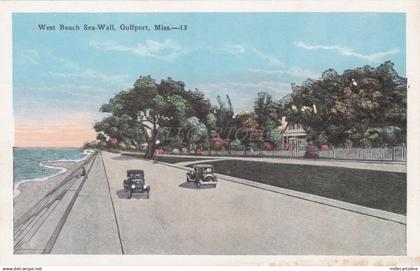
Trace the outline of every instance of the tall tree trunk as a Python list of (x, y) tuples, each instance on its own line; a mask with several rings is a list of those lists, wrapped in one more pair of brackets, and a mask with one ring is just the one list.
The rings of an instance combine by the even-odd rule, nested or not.
[(157, 132), (157, 128), (156, 130), (155, 124), (152, 131), (152, 133), (148, 142), (147, 150), (146, 153), (145, 158), (148, 159), (153, 159), (154, 157), (155, 152), (156, 148)]
[(211, 144), (211, 140), (212, 142), (211, 137), (211, 132), (207, 134), (208, 146), (209, 147), (208, 152), (209, 157), (211, 154), (211, 146), (212, 148)]

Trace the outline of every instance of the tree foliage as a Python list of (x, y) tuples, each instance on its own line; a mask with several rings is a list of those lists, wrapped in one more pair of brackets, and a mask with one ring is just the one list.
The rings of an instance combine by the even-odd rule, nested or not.
[(391, 62), (386, 62), (376, 68), (368, 66), (347, 70), (340, 74), (331, 69), (324, 71), (320, 79), (308, 79), (299, 85), (291, 84), (292, 93), (277, 101), (267, 92), (259, 92), (254, 102), (253, 112), (235, 113), (230, 98), (227, 94), (225, 100), (218, 96), (216, 105), (212, 105), (201, 90), (186, 90), (184, 82), (166, 78), (157, 83), (151, 76), (140, 76), (130, 89), (121, 91), (100, 107), (100, 111), (108, 114), (93, 126), (98, 133), (99, 146), (103, 146), (104, 142), (108, 142), (114, 146), (127, 149), (147, 143), (147, 158), (152, 158), (158, 142), (162, 147), (179, 148), (196, 144), (207, 147), (210, 153), (212, 148), (242, 149), (254, 145), (260, 148), (270, 148), (282, 142), (283, 132), (280, 127), (283, 116), (288, 123), (300, 124), (306, 132), (308, 141), (316, 145), (327, 144), (335, 146), (359, 147), (393, 146), (405, 143), (407, 131), (406, 121), (407, 117), (407, 80), (396, 73)]
[[(142, 132), (148, 144), (146, 157), (149, 158), (153, 157), (158, 137), (158, 132), (160, 127), (175, 128), (169, 133), (177, 133), (176, 128), (184, 125), (189, 116), (194, 115), (200, 120), (206, 121), (210, 105), (209, 101), (204, 98), (204, 94), (198, 90), (192, 91), (185, 89), (185, 84), (180, 81), (176, 81), (170, 78), (163, 80), (159, 83), (149, 76), (141, 76), (135, 82), (133, 86), (130, 90), (122, 91), (117, 94), (101, 107), (100, 111), (111, 114), (110, 118), (117, 119), (126, 116), (131, 120), (126, 128), (136, 129)], [(111, 137), (117, 136), (117, 132), (112, 129), (103, 129), (106, 121), (105, 119), (95, 125), (95, 129), (106, 134)]]
[(325, 71), (319, 80), (308, 79), (300, 85), (292, 84), (292, 94), (283, 98), (278, 104), (278, 114), (286, 116), (289, 122), (300, 123), (308, 134), (308, 140), (317, 143), (327, 143), (337, 146), (365, 146), (369, 147), (378, 146), (392, 146), (405, 142), (406, 128), (406, 105), (407, 83), (406, 79), (399, 76), (393, 68), (393, 63), (386, 62), (375, 68), (368, 66), (344, 71), (342, 75), (331, 69)]

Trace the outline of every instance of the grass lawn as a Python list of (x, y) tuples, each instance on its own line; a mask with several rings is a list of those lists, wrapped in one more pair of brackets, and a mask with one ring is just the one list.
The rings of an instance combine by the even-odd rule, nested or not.
[[(182, 162), (195, 161), (203, 159), (209, 159), (195, 156), (190, 157), (186, 157), (166, 156), (162, 156), (156, 155), (155, 158), (156, 161), (164, 162), (173, 164), (175, 163)], [(124, 153), (124, 155), (132, 157), (144, 159), (144, 153), (137, 153), (139, 154), (133, 153)]]
[(406, 214), (406, 174), (389, 172), (355, 169), (320, 166), (278, 164), (262, 162), (231, 160), (208, 162), (208, 164), (214, 165), (216, 172), (222, 174), (254, 181), (275, 186), (334, 199), (367, 207), (388, 211), (400, 214)]
[(201, 160), (205, 159), (209, 159), (208, 158), (196, 157), (197, 156), (191, 157), (185, 157), (167, 156), (155, 156), (155, 160), (158, 161), (174, 164), (175, 163), (184, 162)]

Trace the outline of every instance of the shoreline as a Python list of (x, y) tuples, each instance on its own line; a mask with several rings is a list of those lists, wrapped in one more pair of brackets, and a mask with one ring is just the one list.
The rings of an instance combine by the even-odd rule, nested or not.
[[(19, 189), (19, 185), (20, 186), (25, 183), (40, 182), (44, 182), (49, 180), (50, 179), (60, 175), (70, 170), (69, 166), (65, 164), (68, 163), (79, 163), (85, 160), (91, 156), (94, 151), (90, 150), (84, 150), (82, 154), (86, 154), (83, 158), (79, 159), (64, 159), (49, 161), (42, 161), (38, 164), (42, 167), (54, 169), (58, 169), (59, 171), (48, 176), (31, 179), (26, 179), (18, 181), (14, 184), (13, 194), (13, 198), (15, 198), (22, 193)], [(53, 165), (55, 164), (60, 164), (58, 165)]]
[(47, 164), (51, 162), (47, 161), (44, 161), (46, 162), (40, 162), (40, 166), (47, 168), (56, 169), (60, 170), (58, 172), (48, 176), (31, 179), (21, 180), (14, 184), (13, 198), (15, 198), (22, 193), (19, 189), (19, 185), (20, 186), (26, 183), (41, 182), (49, 181), (47, 180), (50, 179), (60, 175), (68, 171), (70, 167), (66, 166), (60, 166), (60, 167)]
[[(18, 185), (19, 189), (15, 189), (14, 192), (13, 205), (14, 219), (18, 218), (31, 208), (40, 200), (51, 191), (57, 187), (61, 182), (75, 170), (80, 163), (72, 162), (61, 162), (59, 163), (55, 163), (55, 166), (59, 166), (66, 169), (66, 171), (62, 173), (46, 179), (42, 181), (28, 181), (22, 182)], [(18, 193), (15, 191), (19, 191)]]
[(63, 169), (61, 171), (52, 175), (45, 177), (34, 179), (26, 180), (18, 182), (14, 188), (13, 195), (13, 205), (14, 219), (18, 218), (22, 215), (47, 194), (54, 189), (80, 165), (86, 159), (94, 152), (91, 152), (81, 159), (64, 161), (45, 161), (41, 162), (42, 166), (57, 168)]

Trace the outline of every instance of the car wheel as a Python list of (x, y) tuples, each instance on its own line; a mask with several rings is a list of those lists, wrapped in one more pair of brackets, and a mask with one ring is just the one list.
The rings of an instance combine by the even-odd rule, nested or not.
[(151, 190), (147, 191), (147, 198), (150, 199), (150, 191)]
[(204, 181), (208, 183), (213, 182), (213, 178), (209, 176), (207, 176)]
[(132, 190), (128, 189), (128, 199), (131, 199), (131, 191)]

